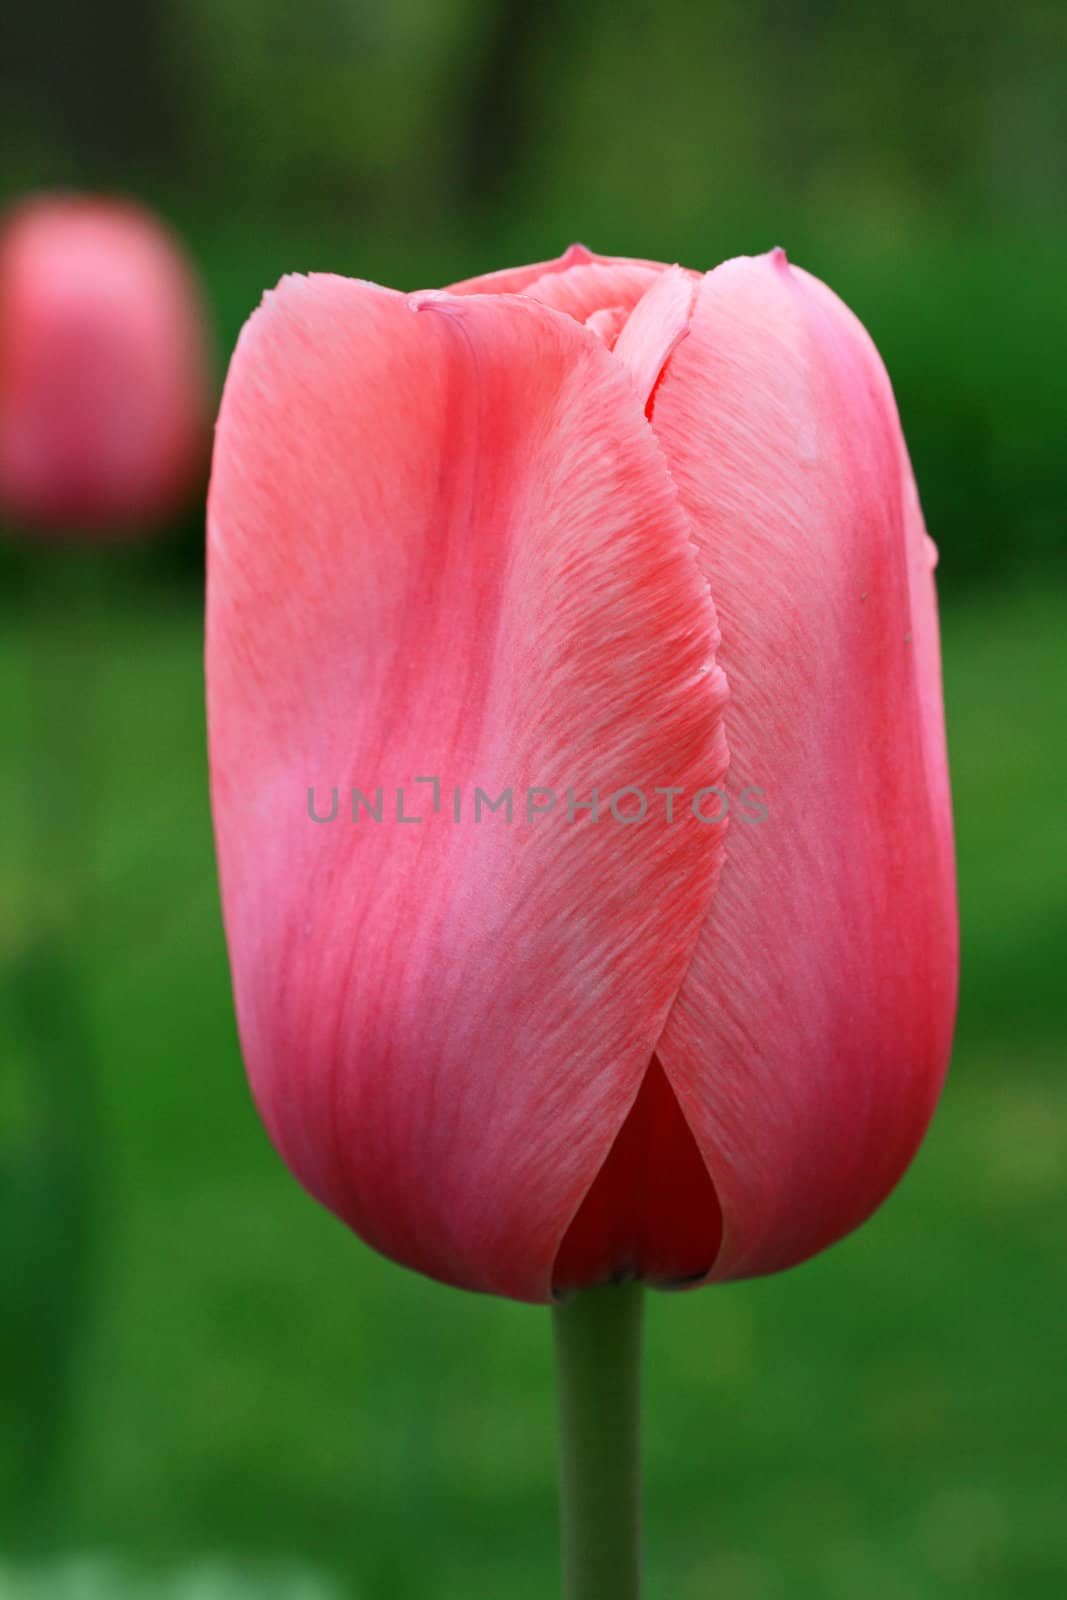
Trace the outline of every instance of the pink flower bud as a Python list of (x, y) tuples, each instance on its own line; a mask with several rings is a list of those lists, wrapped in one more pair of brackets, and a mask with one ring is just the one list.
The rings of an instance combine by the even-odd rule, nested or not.
[(154, 218), (130, 204), (99, 198), (60, 195), (29, 199), (9, 212), (0, 229), (0, 513), (17, 523), (75, 533), (136, 531), (171, 516), (195, 491), (207, 458), (210, 385), (206, 327), (199, 291), (191, 268), (173, 237)]
[(932, 557), (889, 383), (869, 336), (830, 290), (776, 253), (729, 261), (704, 275), (575, 250), (560, 260), (414, 296), (330, 275), (284, 279), (242, 332), (219, 417), (209, 508), (208, 691), (215, 824), (241, 1043), (257, 1103), (280, 1153), (308, 1189), (383, 1253), (442, 1280), (535, 1302), (610, 1278), (635, 1277), (660, 1286), (769, 1273), (800, 1261), (855, 1227), (883, 1200), (910, 1162), (933, 1112), (951, 1049), (957, 966), (955, 886)]

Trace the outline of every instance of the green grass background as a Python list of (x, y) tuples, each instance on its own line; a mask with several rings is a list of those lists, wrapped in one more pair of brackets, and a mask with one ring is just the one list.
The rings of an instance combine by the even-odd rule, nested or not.
[[(13, 715), (0, 778), (10, 825), (2, 841), (8, 1102), (2, 1139), (25, 1275), (8, 1289), (1, 1343), (6, 1418), (0, 1453), (12, 1594), (29, 1592), (29, 1569), (71, 1552), (119, 1552), (139, 1598), (151, 1576), (220, 1553), (265, 1596), (272, 1562), (300, 1563), (354, 1596), (448, 1600), (475, 1595), (544, 1596), (556, 1585), (553, 1390), (547, 1313), (446, 1290), (379, 1260), (301, 1192), (270, 1149), (247, 1095), (235, 1034), (214, 874), (205, 773), (199, 618), (184, 598), (141, 579), (113, 587), (88, 642), (96, 669), (79, 688), (92, 729), (93, 826), (77, 822), (77, 795), (53, 809), (29, 777), (41, 642), (23, 611), (9, 616), (0, 643), (0, 698)], [(1063, 1429), (1067, 1400), (1063, 1355), (1065, 1170), (1064, 955), (1067, 950), (1067, 677), (1062, 670), (1067, 591), (1027, 585), (963, 598), (944, 612), (945, 671), (958, 833), (964, 941), (961, 1024), (949, 1086), (927, 1142), (901, 1188), (863, 1231), (813, 1262), (775, 1279), (649, 1300), (646, 1355), (649, 1594), (655, 1600), (722, 1595), (734, 1600), (1061, 1596), (1065, 1565)], [(63, 987), (48, 894), (23, 871), (43, 811), (58, 861), (89, 842), (91, 883), (72, 931), (77, 957)], [(29, 1029), (19, 1008), (34, 989), (33, 940), (42, 942), (46, 1002)], [(58, 1063), (50, 1089), (34, 1063), (45, 1044)], [(52, 731), (74, 749), (78, 730), (59, 721)]]

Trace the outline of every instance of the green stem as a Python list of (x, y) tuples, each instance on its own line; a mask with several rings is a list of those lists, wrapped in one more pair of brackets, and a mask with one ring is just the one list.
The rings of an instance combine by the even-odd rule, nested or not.
[(641, 1589), (640, 1362), (642, 1297), (640, 1285), (614, 1285), (583, 1291), (554, 1310), (560, 1440), (560, 1486), (563, 1593), (565, 1600), (638, 1600)]

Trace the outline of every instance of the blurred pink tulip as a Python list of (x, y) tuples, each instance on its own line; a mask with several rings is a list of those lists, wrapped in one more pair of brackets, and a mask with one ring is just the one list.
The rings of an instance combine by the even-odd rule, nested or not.
[(17, 522), (67, 532), (136, 530), (169, 517), (195, 491), (207, 454), (210, 395), (206, 326), (199, 291), (191, 268), (173, 237), (153, 217), (129, 204), (101, 198), (58, 195), (29, 199), (9, 212), (0, 229), (0, 512)]
[[(633, 1277), (661, 1286), (774, 1272), (821, 1250), (870, 1215), (907, 1168), (934, 1110), (951, 1048), (957, 965), (954, 865), (932, 556), (887, 375), (863, 327), (826, 287), (776, 253), (728, 261), (706, 275), (573, 249), (561, 259), (414, 296), (325, 274), (284, 279), (242, 331), (221, 405), (209, 503), (208, 693), (215, 824), (240, 1034), (254, 1095), (274, 1142), (302, 1184), (384, 1254), (447, 1282), (533, 1301), (606, 1280)], [(760, 790), (764, 817), (715, 810), (712, 791)], [(471, 816), (477, 791), (516, 807)]]

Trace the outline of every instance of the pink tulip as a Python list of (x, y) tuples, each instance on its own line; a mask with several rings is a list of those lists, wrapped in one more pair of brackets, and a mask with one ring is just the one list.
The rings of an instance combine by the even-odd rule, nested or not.
[(174, 240), (155, 219), (129, 204), (88, 197), (58, 196), (27, 200), (9, 213), (0, 231), (0, 509), (16, 522), (75, 531), (98, 528), (122, 532), (156, 522), (175, 512), (196, 488), (206, 456), (210, 407), (206, 331), (199, 292), (191, 268)]
[[(903, 1175), (932, 1116), (951, 1051), (957, 962), (953, 848), (941, 696), (933, 560), (889, 382), (868, 334), (829, 289), (775, 252), (698, 273), (572, 249), (559, 260), (412, 296), (330, 275), (285, 278), (241, 333), (219, 420), (209, 508), (208, 688), (214, 804), (223, 898), (241, 1040), (255, 1098), (277, 1149), (307, 1189), (385, 1255), (450, 1283), (535, 1302), (613, 1278), (667, 1285), (770, 1273), (809, 1257), (864, 1221)], [(495, 800), (510, 789), (515, 810), (471, 813), (477, 791)]]

